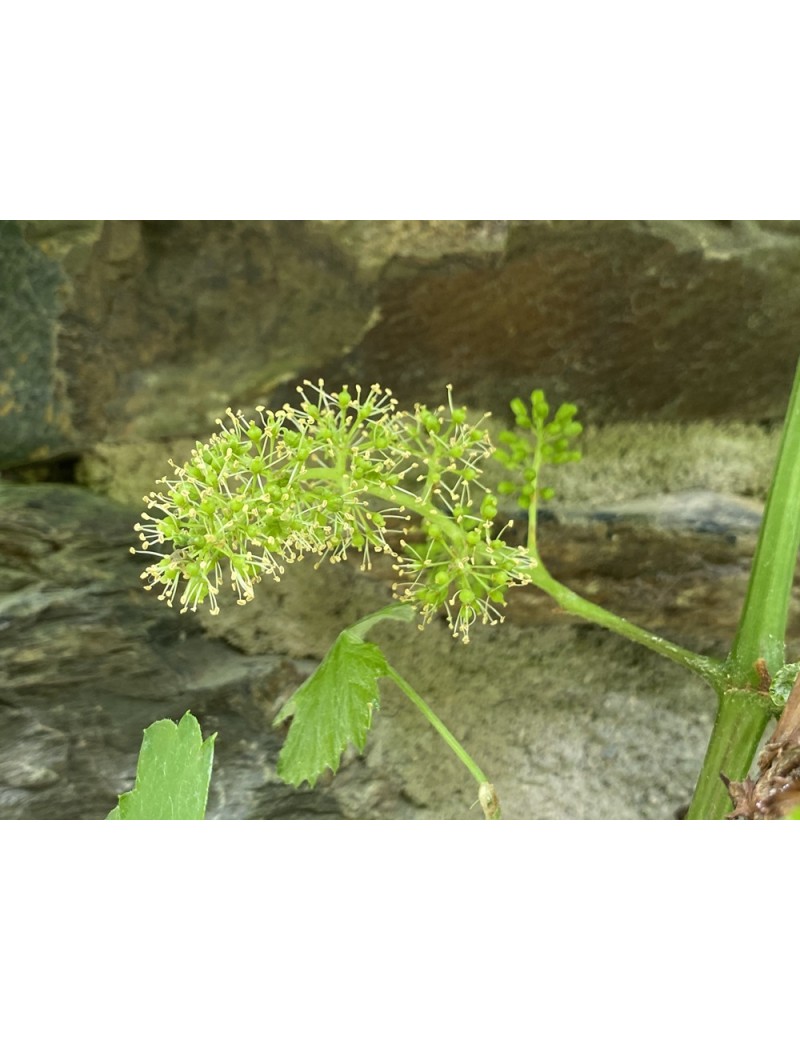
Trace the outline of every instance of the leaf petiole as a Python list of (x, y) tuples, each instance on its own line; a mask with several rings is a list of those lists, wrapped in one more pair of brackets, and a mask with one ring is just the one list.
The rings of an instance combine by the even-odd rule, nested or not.
[(479, 785), (479, 800), (487, 819), (501, 819), (501, 811), (494, 788), (487, 777), (463, 747), (423, 699), (397, 671), (387, 663), (386, 674), (406, 695), (466, 767)]

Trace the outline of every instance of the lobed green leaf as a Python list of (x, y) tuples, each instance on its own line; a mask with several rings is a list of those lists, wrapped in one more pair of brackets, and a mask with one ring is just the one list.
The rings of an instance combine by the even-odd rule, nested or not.
[(215, 733), (203, 741), (199, 724), (192, 714), (187, 712), (177, 725), (169, 719), (157, 721), (145, 730), (139, 755), (135, 782), (133, 790), (119, 796), (118, 805), (106, 818), (117, 820), (195, 820), (204, 819), (212, 768)]
[(409, 604), (397, 604), (385, 608), (363, 619), (340, 634), (316, 670), (291, 697), (275, 719), (276, 727), (290, 717), (292, 722), (278, 762), (278, 775), (286, 782), (298, 786), (306, 780), (311, 788), (326, 769), (338, 770), (343, 752), (351, 742), (359, 752), (363, 752), (374, 713), (380, 707), (378, 679), (387, 674), (388, 665), (381, 651), (375, 644), (364, 641), (364, 635), (375, 624), (385, 619), (410, 620), (417, 614)]

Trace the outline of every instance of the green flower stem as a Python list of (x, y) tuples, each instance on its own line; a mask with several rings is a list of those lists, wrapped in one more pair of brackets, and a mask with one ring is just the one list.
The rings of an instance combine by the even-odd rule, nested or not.
[[(365, 493), (382, 501), (417, 514), (420, 518), (434, 525), (453, 540), (460, 540), (464, 535), (459, 525), (438, 506), (431, 502), (425, 500), (401, 487), (387, 484), (368, 483), (364, 488)], [(303, 476), (304, 481), (320, 480), (342, 491), (348, 490), (345, 474), (335, 469), (315, 467), (304, 471)]]
[[(582, 597), (553, 578), (539, 559), (534, 539), (529, 534), (528, 547), (533, 563), (528, 573), (531, 582), (549, 595), (565, 610), (617, 633), (689, 669), (719, 689), (723, 681), (723, 667), (721, 663), (690, 651), (642, 628)], [(420, 501), (412, 494), (400, 488), (376, 489), (375, 494), (387, 501), (415, 512), (441, 529), (449, 530), (451, 538), (457, 538), (461, 533), (457, 524), (437, 507)], [(535, 503), (531, 503), (530, 513), (535, 516)]]
[(745, 601), (733, 645), (727, 663), (731, 685), (759, 688), (761, 678), (755, 670), (755, 661), (763, 659), (771, 677), (784, 664), (786, 627), (800, 539), (800, 364), (798, 362), (772, 482), (765, 508)]
[(438, 506), (431, 502), (424, 500), (412, 493), (400, 487), (372, 487), (368, 488), (369, 493), (387, 502), (415, 513), (421, 518), (433, 525), (457, 543), (463, 538), (463, 532), (457, 523)]
[(767, 696), (745, 689), (732, 689), (722, 693), (711, 737), (699, 778), (686, 819), (722, 819), (731, 809), (732, 803), (721, 777), (722, 773), (730, 780), (741, 780), (747, 775), (759, 742), (773, 713), (771, 702)]
[[(553, 578), (538, 558), (534, 537), (532, 547), (529, 535), (529, 549), (533, 563), (528, 573), (532, 583), (553, 598), (564, 610), (608, 629), (686, 667), (718, 689), (722, 686), (724, 673), (722, 664), (702, 655), (696, 654), (642, 628), (582, 597)], [(399, 488), (375, 489), (375, 494), (394, 504), (413, 511), (443, 529), (450, 529), (452, 539), (462, 534), (456, 523), (435, 506), (420, 502), (414, 495)], [(531, 504), (531, 511), (535, 516), (535, 504)]]
[[(535, 535), (532, 544), (529, 536), (529, 552), (533, 560), (533, 565), (528, 572), (531, 582), (554, 599), (562, 609), (608, 629), (684, 666), (695, 673), (718, 689), (722, 686), (724, 672), (722, 663), (692, 652), (644, 629), (584, 598), (556, 580), (541, 562), (535, 547)], [(453, 537), (460, 533), (457, 525), (436, 507), (419, 502), (413, 495), (399, 488), (375, 490), (384, 499), (413, 511), (443, 528), (453, 528)], [(531, 504), (531, 513), (535, 515), (535, 504)]]
[[(528, 509), (527, 548), (529, 555), (539, 564), (541, 559), (538, 551), (537, 540), (537, 516), (539, 501), (538, 489), (534, 489)], [(541, 440), (537, 436), (534, 454), (534, 465), (538, 474), (542, 467), (542, 457)]]
[(537, 544), (537, 517), (538, 505), (537, 496), (533, 494), (530, 505), (528, 509), (528, 516), (527, 539), (526, 547), (528, 552), (532, 559), (539, 563), (541, 562)]
[[(423, 699), (397, 671), (387, 663), (387, 674), (408, 697), (466, 767), (480, 786), (490, 785), (488, 778), (440, 719), (435, 714)], [(497, 813), (490, 818), (500, 819), (499, 808)]]
[(601, 626), (649, 649), (687, 668), (718, 689), (722, 683), (724, 672), (722, 663), (695, 653), (654, 634), (585, 599), (553, 578), (543, 565), (539, 564), (530, 571), (531, 582), (554, 599), (556, 603), (566, 611)]

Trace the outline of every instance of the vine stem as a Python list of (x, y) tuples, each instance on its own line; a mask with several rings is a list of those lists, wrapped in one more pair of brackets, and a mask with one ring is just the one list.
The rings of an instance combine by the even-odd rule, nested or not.
[(487, 819), (501, 819), (500, 808), (492, 785), (485, 774), (424, 700), (402, 676), (387, 662), (386, 674), (406, 695), (466, 767), (479, 785), (479, 799)]
[(730, 780), (741, 780), (746, 776), (765, 728), (773, 714), (772, 703), (768, 697), (750, 690), (733, 689), (720, 693), (718, 709), (709, 743), (693, 797), (685, 819), (721, 819), (730, 811), (732, 803), (722, 776)]
[(746, 596), (730, 655), (725, 662), (726, 682), (717, 686), (719, 707), (712, 734), (687, 818), (694, 819), (721, 818), (731, 809), (731, 800), (719, 774), (731, 780), (741, 780), (747, 775), (768, 721), (777, 712), (765, 687), (785, 661), (785, 636), (800, 538), (800, 366), (798, 362), (771, 485), (766, 503)]
[(717, 688), (725, 675), (723, 662), (697, 654), (652, 633), (584, 598), (558, 581), (540, 563), (529, 572), (531, 582), (547, 594), (565, 611), (601, 626), (649, 649), (683, 666)]
[(763, 660), (771, 677), (785, 662), (785, 634), (800, 538), (800, 360), (796, 371), (771, 485), (766, 502), (746, 596), (728, 664), (732, 684), (759, 687), (760, 677), (755, 668), (757, 659)]

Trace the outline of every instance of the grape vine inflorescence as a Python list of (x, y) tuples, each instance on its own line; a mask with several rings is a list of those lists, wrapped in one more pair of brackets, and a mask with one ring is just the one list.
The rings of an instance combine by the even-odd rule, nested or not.
[[(208, 443), (197, 443), (188, 461), (160, 482), (161, 489), (144, 498), (148, 509), (136, 526), (141, 544), (137, 551), (155, 557), (142, 576), (148, 589), (160, 588), (159, 598), (186, 611), (207, 603), (214, 614), (226, 570), (240, 605), (253, 599), (255, 584), (265, 576), (280, 580), (286, 565), (311, 554), (338, 563), (352, 550), (361, 554), (363, 568), (370, 567), (370, 553), (387, 553), (394, 558), (396, 597), (417, 604), (424, 623), (444, 609), (454, 635), (466, 640), (475, 620), (493, 624), (500, 620), (507, 588), (528, 582), (535, 562), (524, 549), (510, 547), (496, 531), (497, 498), (481, 482), (482, 464), (494, 450), (487, 432), (452, 401), (452, 388), (448, 387), (447, 403), (434, 410), (417, 404), (412, 412), (400, 410), (390, 392), (377, 385), (329, 392), (321, 381), (298, 387), (300, 402), (274, 411), (258, 408), (254, 419), (229, 410)], [(411, 538), (412, 520), (421, 532), (421, 541)]]

